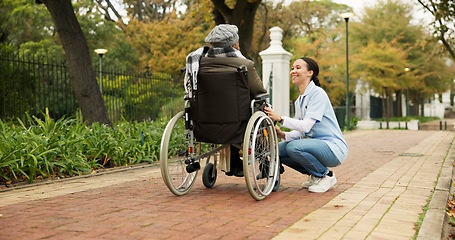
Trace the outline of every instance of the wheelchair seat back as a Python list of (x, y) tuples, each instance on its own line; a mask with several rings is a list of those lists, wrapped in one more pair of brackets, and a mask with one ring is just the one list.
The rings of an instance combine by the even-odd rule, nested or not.
[(197, 81), (197, 88), (195, 97), (190, 104), (191, 114), (191, 118), (193, 121), (195, 138), (202, 142), (222, 144), (235, 144), (243, 142), (244, 133), (251, 114), (250, 102), (251, 102), (247, 76), (246, 72), (241, 71), (239, 67), (224, 66), (217, 71), (205, 71), (203, 67), (199, 70)]

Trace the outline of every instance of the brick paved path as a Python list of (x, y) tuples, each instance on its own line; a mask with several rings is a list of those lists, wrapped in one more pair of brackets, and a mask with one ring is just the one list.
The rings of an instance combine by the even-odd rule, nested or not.
[[(147, 171), (146, 178), (136, 178), (126, 182), (115, 182), (116, 177), (127, 172), (103, 175), (103, 178), (111, 178), (112, 184), (98, 181), (102, 177), (92, 177), (76, 181), (92, 184), (83, 190), (71, 191), (67, 193), (55, 190), (55, 195), (44, 191), (40, 194), (40, 185), (27, 189), (0, 192), (0, 239), (224, 239), (270, 239), (306, 215), (322, 206), (376, 169), (436, 132), (430, 131), (410, 131), (384, 130), (380, 131), (356, 131), (345, 134), (350, 148), (350, 155), (344, 164), (334, 169), (338, 182), (336, 188), (324, 194), (310, 193), (300, 185), (307, 178), (288, 168), (282, 176), (282, 184), (279, 191), (272, 194), (262, 201), (256, 201), (249, 195), (243, 178), (228, 177), (219, 172), (216, 185), (211, 189), (205, 189), (198, 175), (198, 180), (190, 193), (184, 196), (176, 197), (166, 188), (156, 167), (143, 168), (142, 174)], [(72, 187), (64, 181), (54, 184), (60, 190)], [(15, 191), (20, 192), (21, 196), (14, 196)]]

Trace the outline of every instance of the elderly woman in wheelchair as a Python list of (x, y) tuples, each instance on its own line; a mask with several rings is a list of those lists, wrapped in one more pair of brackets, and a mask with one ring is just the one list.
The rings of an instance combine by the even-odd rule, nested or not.
[(189, 54), (185, 71), (185, 110), (175, 115), (169, 122), (164, 132), (161, 143), (160, 156), (161, 170), (164, 181), (171, 192), (178, 196), (186, 194), (192, 187), (198, 171), (201, 167), (201, 161), (205, 162), (202, 179), (205, 187), (210, 188), (215, 184), (217, 176), (217, 166), (229, 176), (244, 177), (246, 184), (251, 196), (257, 200), (262, 200), (272, 192), (277, 190), (279, 186), (278, 138), (274, 127), (274, 123), (263, 111), (268, 96), (251, 60), (245, 59), (238, 49), (238, 40), (237, 27), (233, 25), (222, 24), (215, 27), (208, 35), (205, 40), (212, 47), (203, 47)]

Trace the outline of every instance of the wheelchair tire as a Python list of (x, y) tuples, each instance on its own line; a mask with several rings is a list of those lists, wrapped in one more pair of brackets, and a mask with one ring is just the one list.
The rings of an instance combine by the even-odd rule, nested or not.
[(273, 121), (262, 111), (256, 111), (251, 117), (248, 123), (245, 133), (243, 145), (243, 166), (246, 184), (250, 194), (254, 199), (259, 201), (262, 200), (272, 192), (275, 188), (279, 172), (278, 139)]
[(206, 188), (212, 188), (214, 185), (217, 179), (217, 172), (213, 163), (207, 163), (205, 167), (204, 168), (202, 178), (203, 183)]
[(278, 175), (273, 188), (272, 191), (273, 192), (277, 192), (279, 190), (280, 184), (280, 175)]
[(189, 138), (185, 128), (184, 112), (183, 111), (176, 114), (168, 123), (165, 129), (161, 140), (160, 153), (160, 166), (163, 179), (166, 185), (172, 193), (178, 196), (186, 194), (193, 186), (198, 171), (194, 171), (190, 173), (187, 172), (187, 165), (185, 161), (189, 160), (188, 155)]

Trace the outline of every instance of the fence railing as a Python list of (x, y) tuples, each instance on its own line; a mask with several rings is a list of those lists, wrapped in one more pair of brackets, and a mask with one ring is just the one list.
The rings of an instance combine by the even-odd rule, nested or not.
[[(69, 78), (68, 70), (65, 61), (37, 58), (30, 56), (9, 55), (2, 53), (0, 57), (0, 119), (23, 119), (27, 114), (38, 116), (48, 108), (50, 116), (57, 119), (63, 116), (77, 116), (80, 111)], [(140, 121), (148, 119), (153, 120), (158, 118), (171, 116), (183, 108), (183, 89), (181, 82), (173, 80), (169, 75), (154, 73), (122, 73), (103, 69), (101, 73), (96, 70), (98, 84), (102, 93), (108, 112), (110, 120), (114, 122), (124, 119), (128, 121)]]

